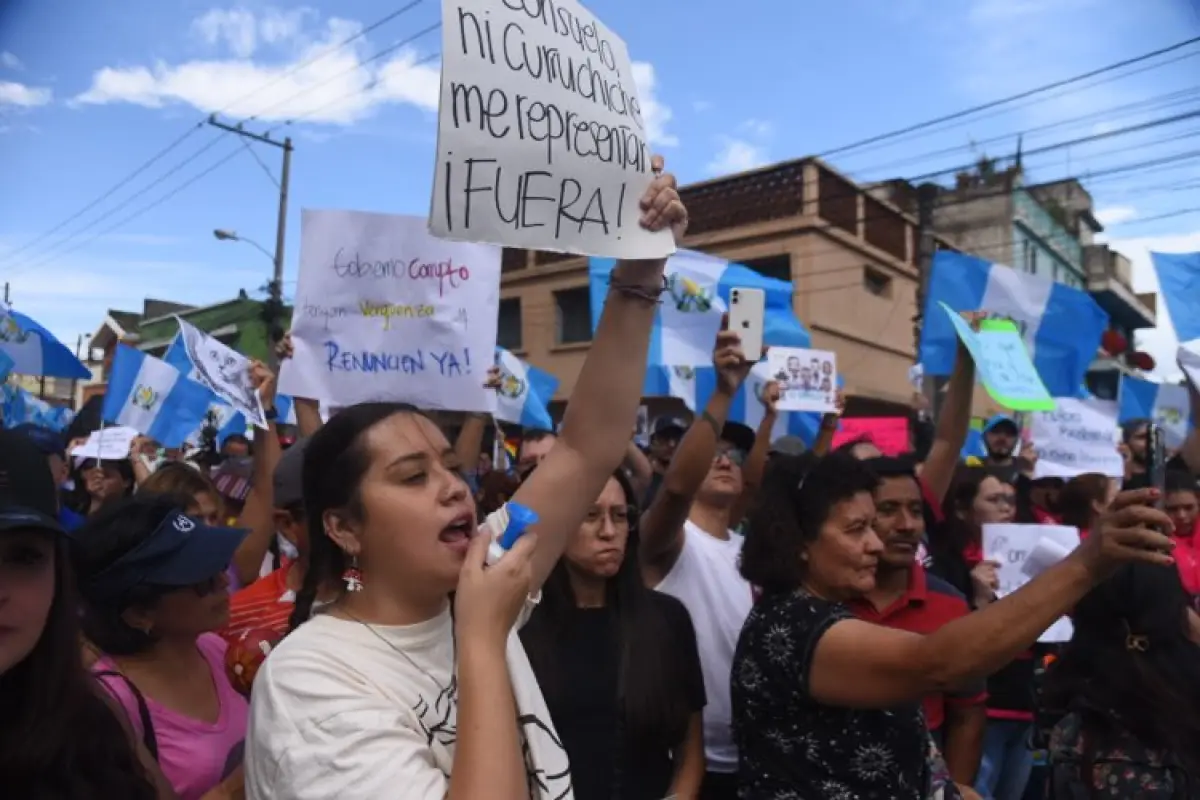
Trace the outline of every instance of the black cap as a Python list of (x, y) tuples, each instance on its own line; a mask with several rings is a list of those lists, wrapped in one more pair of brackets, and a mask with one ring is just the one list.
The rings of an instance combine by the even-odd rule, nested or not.
[(682, 437), (689, 425), (681, 418), (677, 417), (661, 417), (655, 421), (652, 428), (651, 437), (656, 438), (661, 437), (678, 438)]
[(284, 451), (274, 470), (273, 479), (274, 508), (286, 509), (303, 502), (303, 488), (302, 483), (304, 455), (309, 439), (299, 439), (290, 447)]
[(23, 435), (31, 441), (46, 456), (56, 455), (65, 456), (66, 441), (61, 434), (50, 429), (31, 423), (23, 423), (12, 428), (13, 432)]
[(42, 530), (55, 533), (64, 533), (58, 519), (58, 492), (46, 456), (30, 438), (14, 431), (0, 431), (0, 532), (28, 529)]
[(748, 454), (754, 447), (756, 436), (754, 430), (743, 424), (735, 422), (726, 422), (722, 430), (721, 440), (732, 444), (744, 453)]

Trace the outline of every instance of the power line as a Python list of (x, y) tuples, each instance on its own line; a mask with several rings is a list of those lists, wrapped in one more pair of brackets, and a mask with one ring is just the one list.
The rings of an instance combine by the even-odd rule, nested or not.
[[(181, 135), (107, 190), (101, 195), (50, 229), (5, 255), (6, 261), (46, 240), (111, 197), (181, 145), (205, 125), (207, 117), (193, 124)], [(225, 105), (218, 113), (239, 104), (317, 62), (338, 51), (421, 4), (425, 0), (412, 0), (408, 4), (390, 13), (330, 47), (295, 65), (266, 83)], [(209, 148), (205, 147), (184, 162), (189, 163)], [(143, 193), (150, 188), (161, 183), (161, 179), (142, 189)]]
[(1003, 98), (892, 131), (835, 148), (817, 156), (823, 158), (859, 149), (865, 146), (969, 116), (1073, 84), (1170, 53), (1200, 42), (1199, 36), (1145, 54), (1089, 71), (1085, 73), (1037, 87)]

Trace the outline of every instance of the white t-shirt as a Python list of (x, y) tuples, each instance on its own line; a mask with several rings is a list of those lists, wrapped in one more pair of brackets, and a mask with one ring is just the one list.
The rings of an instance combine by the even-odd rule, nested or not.
[[(370, 626), (319, 613), (286, 638), (264, 663), (254, 683), (245, 759), (246, 792), (249, 800), (368, 800), (403, 797), (407, 800), (441, 800), (446, 796), (455, 753), (457, 698), (450, 608), (436, 618), (412, 626)], [(508, 640), (507, 655), (533, 800), (567, 800), (573, 797), (566, 752), (556, 732), (515, 628)], [(516, 628), (525, 623), (534, 605), (531, 600)]]
[(707, 700), (703, 715), (707, 770), (720, 773), (734, 773), (738, 766), (737, 750), (733, 740), (730, 679), (733, 656), (742, 627), (753, 605), (751, 585), (740, 576), (737, 564), (743, 541), (742, 536), (731, 531), (728, 541), (710, 535), (689, 521), (685, 523), (683, 547), (675, 563), (656, 589), (681, 601), (690, 613), (695, 630)]

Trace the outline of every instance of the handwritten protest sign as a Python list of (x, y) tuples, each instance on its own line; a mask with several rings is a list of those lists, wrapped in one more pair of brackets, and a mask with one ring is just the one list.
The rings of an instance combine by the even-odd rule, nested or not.
[(495, 410), (495, 393), (483, 387), (494, 357), (499, 299), (500, 247), (440, 241), (429, 235), (424, 220), (417, 217), (335, 210), (305, 210), (302, 214), (300, 273), (292, 330), (294, 356), (281, 368), (280, 391), (291, 396), (317, 399), (337, 408), (369, 400), (405, 401), (424, 408), (486, 412)]
[(644, 113), (638, 98), (626, 45), (575, 0), (443, 0), (442, 76), (436, 169), (429, 223), (431, 233), (441, 238), (616, 258), (663, 258), (676, 250), (671, 232), (650, 233), (639, 226), (639, 199), (653, 177)]
[(870, 417), (866, 418), (841, 418), (840, 427), (833, 440), (832, 446), (836, 448), (848, 442), (866, 439), (875, 445), (886, 456), (897, 456), (910, 450), (908, 420), (903, 417)]
[(777, 347), (771, 349), (767, 355), (770, 374), (780, 387), (781, 395), (776, 407), (782, 411), (796, 411), (826, 413), (836, 411), (837, 374), (836, 369), (836, 356), (833, 352), (799, 348)]
[(123, 461), (129, 458), (132, 443), (139, 434), (136, 429), (120, 426), (100, 427), (93, 432), (84, 443), (71, 450), (70, 454), (77, 462), (90, 460)]
[(1092, 399), (1057, 398), (1057, 408), (1053, 411), (1031, 414), (1031, 435), (1038, 454), (1034, 478), (1058, 477), (1067, 479), (1086, 473), (1097, 473), (1118, 478), (1124, 476), (1124, 464), (1116, 445), (1117, 403)]
[(962, 317), (945, 303), (939, 303), (953, 324), (957, 335), (974, 359), (980, 380), (991, 397), (1006, 408), (1022, 411), (1045, 411), (1055, 409), (1055, 401), (1049, 394), (1039, 376), (1015, 323), (1009, 320), (985, 319), (980, 322), (980, 329), (977, 334)]
[[(1002, 597), (1018, 589), (1038, 574), (1064, 558), (1080, 544), (1079, 530), (1069, 526), (999, 523), (990, 523), (982, 525), (982, 546), (985, 557), (1000, 563), (997, 572), (1000, 584), (997, 596)], [(1069, 640), (1073, 629), (1068, 618), (1064, 617), (1059, 620), (1038, 639), (1042, 642), (1060, 642)]]
[(250, 379), (250, 362), (247, 357), (176, 316), (186, 353), (194, 368), (190, 378), (203, 385), (229, 403), (255, 425), (261, 428), (267, 428), (268, 424), (260, 398)]

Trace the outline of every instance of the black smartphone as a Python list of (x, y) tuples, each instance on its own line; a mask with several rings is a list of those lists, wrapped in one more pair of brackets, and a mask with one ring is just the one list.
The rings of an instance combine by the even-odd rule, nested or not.
[(1165, 435), (1161, 426), (1152, 423), (1147, 428), (1147, 475), (1149, 487), (1159, 490), (1159, 500), (1156, 507), (1162, 508), (1162, 498), (1165, 493), (1166, 463), (1167, 459)]

